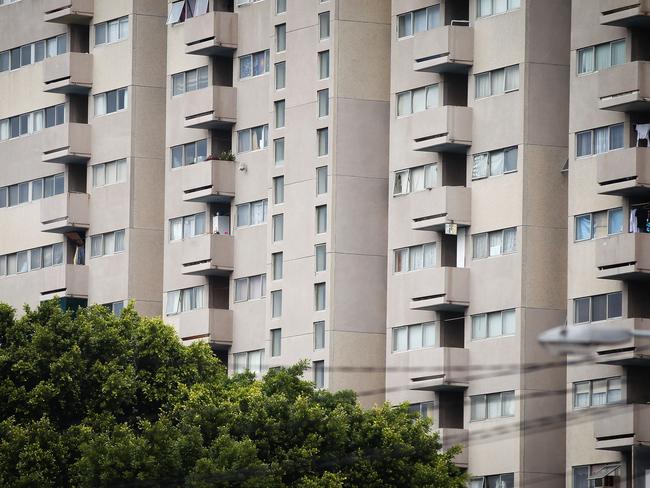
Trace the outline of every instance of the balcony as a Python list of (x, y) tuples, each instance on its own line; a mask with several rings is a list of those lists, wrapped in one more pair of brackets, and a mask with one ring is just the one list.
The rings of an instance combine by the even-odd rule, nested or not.
[(92, 85), (93, 59), (91, 54), (83, 53), (67, 53), (61, 55), (45, 59), (43, 66), (43, 71), (44, 91), (47, 92), (65, 94), (87, 94), (90, 90)]
[(41, 231), (45, 232), (62, 233), (84, 230), (89, 229), (89, 195), (85, 193), (70, 192), (43, 199), (41, 199), (40, 210)]
[(444, 391), (465, 390), (468, 385), (469, 350), (462, 348), (439, 347), (419, 351), (415, 354), (411, 353), (413, 357), (408, 366), (412, 371), (409, 386), (409, 390), (426, 391)]
[(237, 99), (236, 88), (223, 86), (211, 86), (207, 88), (187, 93), (183, 95), (185, 121), (184, 128), (209, 129), (222, 129), (232, 127), (236, 121), (236, 101)]
[(463, 451), (454, 458), (453, 461), (457, 466), (466, 468), (468, 464), (468, 451), (467, 453), (469, 433), (467, 429), (447, 428), (440, 428), (438, 431), (443, 450), (445, 451), (454, 446), (459, 445), (462, 447)]
[(182, 273), (186, 275), (199, 275), (203, 276), (216, 275), (224, 276), (229, 274), (233, 271), (234, 263), (234, 240), (232, 235), (216, 234), (205, 234), (200, 236), (184, 239), (182, 245)]
[(631, 449), (634, 445), (650, 443), (650, 404), (627, 404), (623, 405), (608, 407), (606, 414), (600, 415), (595, 419), (593, 427), (596, 444), (596, 449), (618, 451), (625, 451)]
[(41, 270), (42, 278), (40, 289), (42, 301), (56, 296), (63, 297), (88, 297), (88, 266), (83, 265), (65, 264), (48, 267)]
[(225, 203), (229, 202), (234, 198), (235, 188), (235, 165), (234, 161), (207, 160), (192, 165), (184, 166), (182, 170), (182, 178), (183, 200), (190, 202), (212, 202)]
[(185, 341), (206, 340), (214, 346), (228, 346), (232, 344), (233, 330), (233, 316), (231, 310), (225, 309), (204, 308), (189, 311), (166, 317), (166, 321), (171, 325), (175, 327), (181, 339)]
[(600, 0), (600, 24), (615, 26), (630, 28), (628, 27), (646, 27), (650, 26), (650, 0)]
[(603, 70), (598, 73), (599, 92), (599, 109), (624, 112), (645, 111), (650, 110), (650, 62), (644, 61), (634, 61)]
[(90, 24), (94, 14), (94, 4), (93, 0), (44, 0), (43, 6), (44, 18), (44, 22), (50, 22), (68, 24), (79, 24), (86, 25)]
[(48, 128), (43, 131), (42, 161), (50, 163), (71, 164), (85, 164), (91, 156), (91, 132), (89, 124), (75, 123), (66, 123), (60, 125)]
[(435, 267), (409, 272), (393, 274), (395, 286), (396, 300), (403, 302), (410, 302), (410, 308), (414, 310), (445, 311), (463, 311), (469, 304), (469, 269), (453, 267)]
[(473, 66), (474, 29), (466, 25), (449, 25), (420, 33), (414, 37), (414, 47), (413, 51), (414, 63), (414, 70), (422, 72), (441, 73), (465, 73)]
[[(645, 366), (650, 364), (650, 351), (647, 351), (647, 339), (634, 337), (628, 342), (621, 344), (602, 346), (597, 349), (595, 361), (598, 364), (605, 364), (621, 366)], [(633, 318), (625, 319), (620, 318), (608, 320), (602, 323), (605, 328), (616, 330), (639, 330), (650, 331), (650, 319)], [(582, 324), (573, 327), (590, 327)]]
[(414, 114), (411, 118), (410, 134), (413, 141), (413, 150), (431, 152), (448, 152), (465, 153), (472, 142), (472, 108), (463, 106), (445, 106), (427, 110)]
[(412, 201), (410, 207), (412, 209), (411, 214), (412, 229), (416, 230), (439, 231), (444, 231), (446, 224), (454, 223), (461, 227), (470, 226), (471, 204), (471, 189), (461, 186), (446, 186), (414, 193), (409, 196)]
[(215, 11), (189, 19), (185, 23), (184, 33), (185, 35), (185, 53), (197, 55), (233, 57), (234, 52), (237, 48), (238, 29), (237, 28), (237, 13)]
[(628, 197), (643, 196), (650, 192), (650, 148), (633, 147), (625, 149), (607, 152), (597, 156), (597, 180), (600, 187), (598, 194), (613, 195)]
[(624, 233), (597, 240), (595, 258), (598, 271), (597, 277), (603, 279), (628, 280), (650, 280), (650, 234), (640, 233)]

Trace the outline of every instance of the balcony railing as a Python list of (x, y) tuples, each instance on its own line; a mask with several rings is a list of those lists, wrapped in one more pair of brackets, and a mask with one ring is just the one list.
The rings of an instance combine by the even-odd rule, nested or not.
[(597, 156), (597, 178), (600, 194), (623, 196), (627, 197), (634, 196), (641, 196), (650, 194), (650, 148), (635, 147), (603, 153)]
[(443, 106), (416, 113), (410, 118), (410, 132), (413, 143), (412, 150), (432, 152), (466, 152), (468, 147), (472, 145), (472, 108), (462, 106)]
[(446, 224), (454, 223), (461, 227), (469, 226), (471, 222), (471, 189), (461, 186), (446, 186), (409, 194), (410, 202), (412, 228), (415, 230), (444, 231)]
[(411, 369), (409, 389), (421, 391), (439, 391), (462, 390), (467, 388), (468, 382), (469, 350), (464, 348), (439, 347), (412, 352), (413, 358), (408, 364)]
[(72, 52), (45, 59), (43, 66), (44, 91), (48, 92), (66, 94), (85, 94), (89, 92), (92, 86), (93, 59), (91, 54), (83, 53), (74, 53)]
[(597, 278), (621, 280), (645, 280), (650, 278), (650, 234), (644, 233), (624, 233), (597, 240), (596, 245), (596, 265), (598, 269)]
[(65, 264), (45, 268), (40, 271), (42, 275), (42, 280), (40, 288), (42, 299), (49, 299), (55, 296), (64, 297), (88, 297), (88, 266), (84, 265)]
[(441, 428), (438, 430), (443, 451), (445, 451), (459, 444), (463, 449), (461, 453), (454, 457), (454, 462), (457, 466), (466, 468), (468, 464), (468, 454), (467, 449), (468, 445), (469, 433), (468, 429), (448, 428)]
[(620, 451), (630, 449), (635, 445), (650, 443), (650, 405), (644, 404), (627, 404), (618, 406), (607, 407), (606, 411), (595, 419), (593, 428), (597, 449)]
[(89, 195), (85, 193), (70, 192), (43, 199), (41, 201), (40, 215), (41, 229), (44, 232), (65, 233), (75, 231), (85, 230), (89, 228)]
[(599, 93), (599, 109), (626, 112), (650, 110), (650, 62), (644, 61), (634, 61), (603, 70), (598, 73)]
[[(648, 343), (646, 338), (632, 337), (628, 342), (621, 344), (599, 346), (596, 352), (595, 362), (598, 364), (606, 364), (622, 366), (626, 366), (637, 365), (637, 366), (650, 364), (650, 353), (644, 349)], [(650, 319), (634, 318), (615, 318), (603, 322), (601, 326), (614, 330), (635, 330), (650, 331)], [(572, 327), (581, 327), (588, 328), (592, 324), (579, 324)]]
[(234, 240), (232, 235), (218, 234), (206, 234), (200, 236), (184, 239), (182, 245), (182, 273), (188, 275), (227, 275), (231, 273), (234, 267)]
[(631, 27), (646, 27), (650, 26), (650, 0), (600, 0), (600, 24), (615, 26), (630, 28)]
[(237, 28), (237, 13), (215, 11), (186, 20), (184, 25), (185, 43), (185, 53), (197, 55), (233, 57), (234, 53), (237, 48), (238, 29)]
[(79, 123), (67, 123), (48, 128), (43, 131), (42, 161), (46, 162), (66, 164), (86, 163), (91, 155), (91, 134), (90, 125)]
[(86, 25), (91, 23), (94, 13), (94, 4), (93, 0), (44, 0), (43, 5), (44, 21), (49, 22), (69, 24), (79, 24)]
[(207, 88), (187, 93), (183, 96), (185, 121), (184, 128), (211, 129), (220, 129), (232, 127), (236, 121), (236, 103), (237, 99), (236, 88), (223, 86), (211, 86)]
[(474, 49), (474, 37), (473, 28), (468, 25), (449, 25), (419, 33), (414, 39), (414, 70), (419, 71), (437, 73), (465, 73), (473, 66)]
[(176, 328), (180, 338), (186, 342), (190, 342), (198, 340), (207, 341), (216, 346), (228, 346), (232, 344), (233, 330), (233, 315), (231, 310), (225, 309), (203, 308), (180, 313), (176, 315), (167, 316), (165, 320)]
[(231, 201), (235, 193), (235, 162), (231, 161), (213, 160), (207, 160), (183, 167), (182, 172), (183, 200), (191, 202), (216, 202), (225, 203)]

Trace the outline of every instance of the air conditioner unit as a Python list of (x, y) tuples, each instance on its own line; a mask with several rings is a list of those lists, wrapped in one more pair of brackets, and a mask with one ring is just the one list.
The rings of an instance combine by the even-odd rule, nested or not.
[(613, 476), (604, 476), (604, 477), (597, 479), (594, 480), (594, 486), (600, 488), (611, 488), (615, 487), (615, 477)]

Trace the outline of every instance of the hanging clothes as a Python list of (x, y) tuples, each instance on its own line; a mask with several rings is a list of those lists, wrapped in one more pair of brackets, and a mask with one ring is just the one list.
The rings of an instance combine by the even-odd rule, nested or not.
[(649, 134), (650, 132), (650, 124), (636, 124), (635, 129), (636, 127), (637, 137), (637, 148), (639, 145), (639, 141), (641, 140), (645, 140), (649, 143), (648, 145), (650, 146)]
[(632, 209), (630, 213), (629, 228), (629, 232), (632, 233), (637, 233), (638, 231), (637, 218), (636, 213), (637, 215), (637, 209), (635, 208), (633, 209)]

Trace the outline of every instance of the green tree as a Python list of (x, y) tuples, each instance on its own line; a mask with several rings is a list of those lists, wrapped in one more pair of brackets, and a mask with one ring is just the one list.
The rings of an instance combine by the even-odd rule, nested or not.
[(159, 319), (140, 317), (130, 305), (117, 317), (100, 305), (79, 310), (76, 315), (63, 311), (51, 300), (17, 318), (13, 309), (0, 303), (0, 487), (29, 487), (270, 487), (331, 488), (361, 486), (376, 487), (464, 487), (467, 479), (452, 461), (458, 450), (442, 451), (437, 435), (430, 432), (428, 420), (411, 415), (405, 405), (395, 408), (385, 405), (364, 411), (351, 391), (332, 393), (314, 389), (312, 384), (301, 379), (306, 364), (269, 372), (259, 381), (251, 373), (230, 377), (205, 343), (183, 346), (172, 329)]

